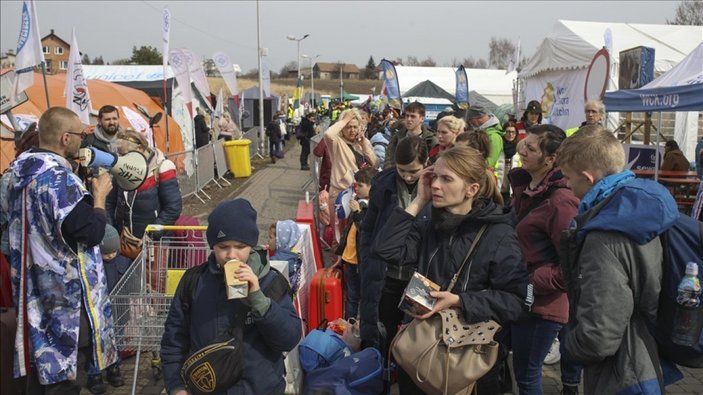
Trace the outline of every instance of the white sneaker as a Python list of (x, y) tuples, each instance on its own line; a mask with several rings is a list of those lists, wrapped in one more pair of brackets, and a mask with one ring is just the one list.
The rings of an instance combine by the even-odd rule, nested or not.
[(560, 347), (560, 343), (558, 338), (555, 338), (551, 346), (549, 351), (544, 360), (544, 364), (551, 365), (556, 363), (560, 361), (560, 353), (559, 349)]

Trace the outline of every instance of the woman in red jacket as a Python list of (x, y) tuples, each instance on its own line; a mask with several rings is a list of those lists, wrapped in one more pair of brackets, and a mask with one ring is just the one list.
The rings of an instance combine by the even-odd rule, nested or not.
[[(576, 216), (579, 200), (568, 187), (566, 181), (556, 163), (556, 151), (566, 137), (564, 131), (554, 125), (538, 125), (530, 128), (519, 153), (522, 160), (522, 167), (512, 170), (509, 176), (514, 193), (513, 205), (519, 221), (516, 228), (520, 246), (534, 292), (533, 315), (528, 319), (512, 326), (513, 366), (520, 394), (543, 394), (541, 378), (543, 362), (562, 327), (569, 321), (569, 306), (565, 281), (559, 263), (559, 245), (562, 231), (567, 229), (572, 219)], [(561, 356), (561, 372), (563, 388), (562, 394), (577, 394), (582, 370)]]

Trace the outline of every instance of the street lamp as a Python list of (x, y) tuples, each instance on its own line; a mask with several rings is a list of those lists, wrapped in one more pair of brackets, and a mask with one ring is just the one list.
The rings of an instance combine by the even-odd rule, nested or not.
[(321, 55), (310, 56), (303, 54), (302, 57), (308, 59), (310, 63), (310, 69), (311, 77), (310, 75), (311, 83), (311, 105), (314, 109), (315, 105), (315, 101), (314, 80), (314, 74), (313, 70), (314, 60), (318, 58)]
[(298, 79), (300, 79), (300, 74), (301, 76), (300, 69), (300, 42), (309, 36), (309, 34), (306, 34), (300, 38), (296, 38), (296, 37), (292, 35), (288, 35), (287, 38), (289, 40), (298, 42), (297, 43), (297, 66), (298, 64), (297, 75)]

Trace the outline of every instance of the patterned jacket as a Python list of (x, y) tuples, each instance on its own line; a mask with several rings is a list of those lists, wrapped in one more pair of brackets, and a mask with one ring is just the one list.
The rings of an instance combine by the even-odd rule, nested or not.
[[(99, 245), (89, 246), (78, 243), (76, 252), (69, 247), (61, 230), (62, 223), (79, 202), (89, 193), (78, 177), (73, 173), (67, 160), (54, 153), (29, 151), (20, 155), (12, 165), (12, 179), (9, 193), (10, 209), (9, 239), (14, 299), (18, 313), (14, 373), (15, 377), (27, 375), (31, 363), (42, 385), (77, 379), (77, 356), (81, 306), (85, 305), (91, 330), (92, 348), (92, 359), (100, 370), (117, 361), (112, 315)], [(23, 242), (26, 231), (28, 246)], [(25, 200), (27, 210), (22, 209)]]

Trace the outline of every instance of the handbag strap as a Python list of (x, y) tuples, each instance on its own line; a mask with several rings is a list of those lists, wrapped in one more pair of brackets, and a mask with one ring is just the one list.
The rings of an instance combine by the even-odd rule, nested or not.
[[(472, 261), (472, 257), (479, 242), (486, 230), (489, 224), (484, 224), (478, 232), (471, 245), (458, 271), (454, 275), (451, 280), (446, 290), (447, 291), (452, 291), (462, 274), (467, 263), (468, 262)], [(470, 264), (469, 266), (469, 272), (470, 270)]]

